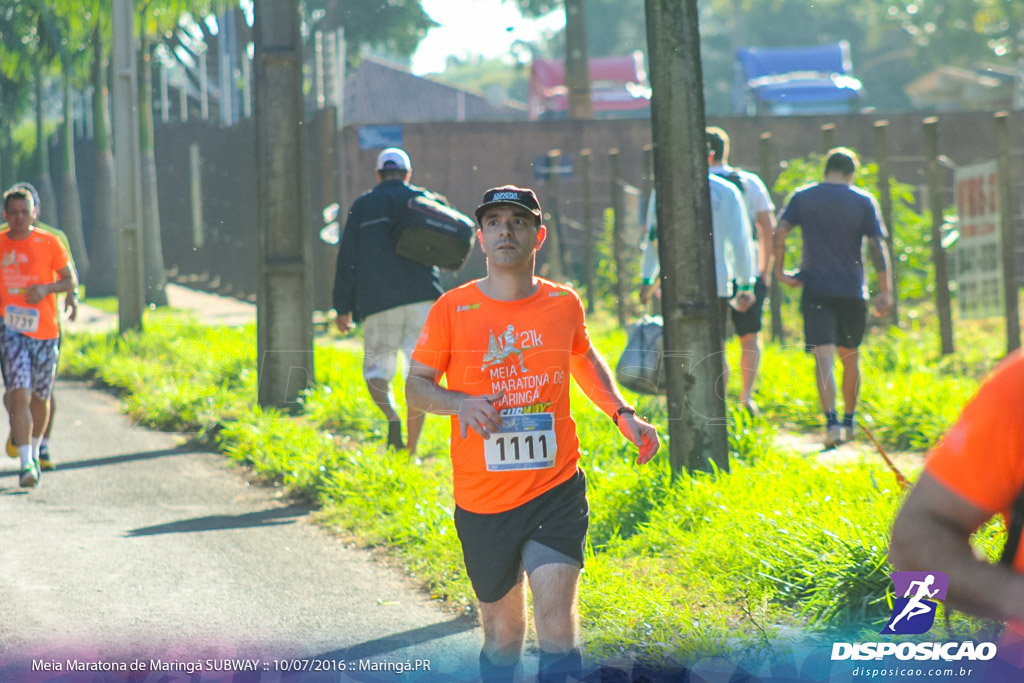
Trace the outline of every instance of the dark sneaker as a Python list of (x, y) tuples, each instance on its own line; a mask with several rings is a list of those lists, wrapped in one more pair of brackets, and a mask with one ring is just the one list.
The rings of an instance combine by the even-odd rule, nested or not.
[(56, 465), (51, 458), (48, 446), (40, 444), (38, 464), (41, 471), (52, 471), (56, 469)]
[(388, 446), (397, 450), (405, 447), (405, 446), (402, 440), (401, 425), (401, 421), (388, 421)]
[(19, 483), (21, 487), (33, 487), (38, 484), (40, 476), (35, 461), (21, 468)]

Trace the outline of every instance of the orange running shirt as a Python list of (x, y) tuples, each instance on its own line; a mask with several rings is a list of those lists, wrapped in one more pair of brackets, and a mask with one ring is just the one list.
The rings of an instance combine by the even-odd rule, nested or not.
[(8, 232), (0, 233), (0, 306), (6, 326), (30, 337), (38, 339), (54, 339), (60, 335), (58, 322), (56, 294), (47, 295), (40, 303), (30, 304), (26, 301), (27, 287), (36, 284), (49, 284), (58, 280), (57, 272), (70, 263), (70, 257), (58, 238), (51, 234), (33, 229), (27, 238), (22, 240), (11, 239)]
[(412, 358), (444, 374), (449, 390), (482, 396), (504, 391), (504, 395), (494, 404), (504, 419), (501, 430), (485, 440), (470, 428), (463, 440), (458, 416), (450, 418), (455, 503), (467, 511), (485, 514), (502, 512), (519, 506), (574, 476), (580, 454), (576, 425), (570, 413), (569, 381), (571, 356), (589, 351), (590, 342), (581, 301), (573, 289), (536, 277), (539, 284), (537, 293), (518, 301), (497, 301), (485, 295), (474, 281), (445, 293), (432, 307)]
[[(1003, 361), (966, 406), (956, 424), (933, 449), (926, 464), (927, 471), (949, 489), (979, 508), (993, 514), (1000, 513), (1008, 520), (1013, 503), (1024, 486), (1024, 355), (1017, 353)], [(1013, 565), (1018, 572), (1024, 573), (1024, 546), (1020, 547)]]

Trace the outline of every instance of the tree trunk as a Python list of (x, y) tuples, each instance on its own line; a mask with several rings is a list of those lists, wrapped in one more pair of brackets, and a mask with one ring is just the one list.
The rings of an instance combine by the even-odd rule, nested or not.
[(110, 117), (106, 59), (102, 36), (97, 25), (93, 33), (93, 54), (92, 77), (94, 89), (93, 102), (95, 161), (94, 215), (90, 249), (91, 267), (87, 283), (87, 295), (102, 296), (115, 296), (117, 289), (117, 246), (114, 160), (111, 147), (109, 128)]
[(10, 160), (10, 155), (12, 148), (9, 118), (6, 114), (6, 103), (4, 100), (4, 90), (0, 87), (0, 188), (8, 187), (10, 183), (4, 181), (12, 177), (12, 170)]
[(60, 213), (63, 218), (60, 228), (64, 231), (68, 239), (71, 252), (80, 279), (84, 279), (89, 272), (90, 263), (85, 244), (82, 221), (80, 198), (75, 166), (74, 141), (74, 131), (70, 80), (67, 66), (63, 72), (64, 105), (63, 136), (63, 167), (61, 177), (62, 189)]
[(40, 213), (39, 220), (45, 223), (56, 226), (60, 223), (55, 191), (50, 172), (49, 153), (46, 134), (43, 119), (43, 77), (41, 64), (37, 63), (34, 68), (35, 94), (35, 118), (37, 138), (36, 143), (36, 167), (37, 175), (34, 181), (35, 186), (40, 199)]
[(10, 183), (4, 181), (13, 175), (11, 160), (11, 151), (13, 148), (10, 127), (1, 111), (0, 114), (0, 187), (7, 187)]
[(566, 24), (565, 34), (566, 38), (565, 57), (565, 81), (569, 94), (569, 119), (592, 119), (594, 115), (591, 94), (591, 87), (584, 7), (584, 0), (565, 0)]
[(162, 248), (157, 189), (157, 175), (154, 145), (154, 126), (152, 106), (152, 75), (149, 52), (151, 44), (144, 28), (140, 30), (141, 36), (139, 55), (139, 118), (143, 240), (144, 278), (147, 303), (159, 306), (167, 306), (166, 285)]

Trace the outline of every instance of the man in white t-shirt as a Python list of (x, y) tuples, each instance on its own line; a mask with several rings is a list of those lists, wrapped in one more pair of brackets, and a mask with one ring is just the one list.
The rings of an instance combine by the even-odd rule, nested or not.
[(722, 128), (710, 127), (705, 130), (711, 157), (708, 171), (735, 184), (741, 192), (753, 230), (754, 257), (757, 264), (757, 277), (754, 290), (756, 302), (745, 312), (733, 314), (733, 321), (742, 349), (740, 362), (742, 378), (741, 402), (752, 414), (758, 411), (753, 399), (753, 391), (761, 355), (759, 339), (763, 306), (771, 283), (773, 250), (772, 239), (775, 226), (775, 206), (765, 185), (756, 174), (728, 165), (728, 159), (730, 147), (729, 137)]

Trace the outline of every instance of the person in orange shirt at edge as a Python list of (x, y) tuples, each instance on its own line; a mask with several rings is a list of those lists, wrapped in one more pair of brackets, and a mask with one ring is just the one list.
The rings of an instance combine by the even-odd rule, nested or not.
[(56, 293), (73, 291), (77, 285), (77, 277), (70, 263), (70, 256), (57, 237), (33, 228), (34, 208), (32, 195), (25, 190), (11, 190), (4, 194), (4, 217), (10, 227), (8, 231), (0, 235), (0, 305), (5, 323), (0, 353), (4, 354), (12, 412), (12, 437), (17, 444), (21, 468), (19, 482), (22, 487), (33, 487), (39, 482), (39, 445), (49, 417), (48, 402), (54, 383), (58, 353), (59, 332)]
[[(34, 228), (44, 232), (56, 235), (71, 257), (70, 266), (77, 272), (68, 239), (64, 232), (39, 220), (41, 209), (39, 195), (34, 186), (26, 182), (17, 182), (9, 189), (20, 189), (30, 194), (34, 205), (34, 218), (32, 224)], [(49, 447), (56, 406), (55, 396), (51, 393), (49, 404), (49, 417), (46, 429), (40, 443), (38, 461), (41, 471), (51, 471), (56, 469), (56, 464), (50, 452)], [(65, 295), (64, 310), (70, 321), (76, 321), (78, 306), (78, 293), (77, 288)], [(18, 450), (9, 431), (5, 447), (6, 453), (12, 458), (19, 458)], [(0, 374), (6, 375), (6, 368), (3, 364), (3, 357), (0, 353)], [(6, 232), (10, 227), (5, 223), (0, 226), (0, 233)], [(13, 418), (12, 411), (7, 408), (9, 423)], [(4, 404), (6, 408), (9, 400), (5, 394)], [(3, 326), (2, 316), (0, 316), (0, 332)], [(58, 336), (58, 351), (60, 338)]]
[(1000, 562), (994, 564), (974, 551), (970, 542), (973, 533), (997, 514), (1002, 514), (1010, 527), (1011, 514), (1024, 488), (1024, 358), (1020, 351), (1004, 359), (962, 411), (958, 421), (930, 452), (924, 470), (894, 519), (889, 555), (890, 561), (900, 571), (943, 571), (950, 581), (946, 602), (952, 608), (1009, 623), (998, 649), (1000, 658), (1016, 667), (1013, 679), (1020, 680), (1024, 659), (1024, 553), (1020, 547), (1020, 527), (1013, 538), (1009, 537)]
[(540, 648), (540, 681), (558, 681), (582, 677), (582, 660), (578, 642), (577, 591), (589, 518), (584, 472), (579, 469), (580, 444), (570, 411), (569, 374), (596, 405), (609, 415), (625, 438), (639, 447), (637, 464), (647, 463), (661, 447), (658, 433), (622, 398), (606, 362), (590, 344), (582, 302), (571, 288), (535, 276), (536, 256), (548, 233), (534, 190), (509, 185), (488, 190), (476, 212), (479, 241), (487, 263), (487, 275), (443, 294), (431, 309), (413, 355), (406, 391), (408, 403), (427, 412), (450, 415), (455, 519), (468, 575), (478, 598), (484, 637), (479, 666), (483, 680), (515, 680), (526, 633), (525, 569), (533, 595), (535, 624)]

